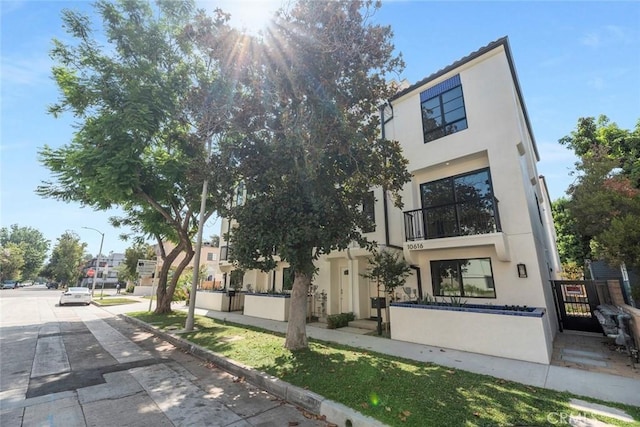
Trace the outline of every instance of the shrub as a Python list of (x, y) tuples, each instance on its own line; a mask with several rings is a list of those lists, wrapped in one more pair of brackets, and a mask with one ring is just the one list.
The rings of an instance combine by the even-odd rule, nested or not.
[(125, 292), (128, 293), (134, 293), (135, 286), (133, 284), (129, 284), (126, 288)]
[(355, 320), (355, 316), (353, 312), (344, 313), (327, 316), (327, 329), (335, 329), (348, 326), (348, 322)]
[(188, 300), (188, 294), (189, 296), (188, 288), (186, 287), (176, 287), (176, 288), (173, 295), (172, 301), (183, 301)]

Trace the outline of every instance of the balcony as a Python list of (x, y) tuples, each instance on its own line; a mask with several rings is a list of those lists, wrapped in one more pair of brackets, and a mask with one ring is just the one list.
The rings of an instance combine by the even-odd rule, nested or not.
[(220, 247), (220, 261), (228, 261), (230, 257), (230, 253), (232, 249), (230, 246), (225, 245)]
[(493, 197), (467, 202), (459, 202), (404, 212), (404, 221), (406, 241), (414, 241), (453, 237), (487, 234), (501, 232), (501, 228), (498, 211), (498, 200)]

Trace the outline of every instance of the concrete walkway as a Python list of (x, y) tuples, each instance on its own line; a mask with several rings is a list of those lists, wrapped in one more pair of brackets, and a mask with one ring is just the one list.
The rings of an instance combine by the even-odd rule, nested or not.
[[(308, 338), (345, 345), (366, 350), (422, 362), (426, 362), (491, 376), (528, 385), (560, 391), (566, 391), (577, 395), (636, 406), (640, 406), (640, 382), (636, 378), (597, 372), (563, 366), (547, 365), (417, 344), (386, 339), (364, 334), (362, 330), (354, 328), (344, 328), (332, 330), (310, 324), (306, 326)], [(234, 323), (257, 327), (281, 333), (286, 333), (287, 323), (243, 315), (238, 312), (221, 312), (195, 308), (196, 314)], [(110, 311), (121, 314), (142, 309), (148, 310), (148, 300), (143, 304), (105, 307)], [(176, 303), (174, 309), (184, 311), (189, 310), (184, 304)]]
[[(307, 337), (323, 341), (331, 342), (422, 362), (428, 362), (538, 387), (573, 393), (577, 395), (595, 398), (611, 402), (617, 402), (640, 407), (640, 381), (632, 378), (559, 366), (540, 364), (479, 354), (392, 340), (340, 330), (332, 330), (308, 325), (307, 330)], [(287, 323), (252, 317), (233, 312), (222, 312), (199, 309), (195, 309), (196, 314), (240, 324), (248, 325), (286, 334)], [(174, 308), (186, 311), (186, 307), (178, 305)]]
[[(158, 338), (155, 333), (149, 333), (97, 306), (58, 306), (56, 294), (36, 289), (18, 290), (9, 297), (0, 298), (0, 427), (48, 426), (53, 427), (123, 426), (138, 427), (218, 426), (223, 427), (276, 427), (290, 425), (302, 427), (329, 427), (329, 423), (248, 382), (240, 380), (223, 369), (203, 363), (202, 359), (179, 349)], [(140, 311), (148, 309), (148, 301), (143, 301), (126, 307)], [(113, 311), (125, 311), (124, 305)]]

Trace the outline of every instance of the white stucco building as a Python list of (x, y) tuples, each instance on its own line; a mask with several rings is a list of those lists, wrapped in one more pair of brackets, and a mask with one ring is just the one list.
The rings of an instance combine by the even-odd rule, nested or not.
[[(559, 279), (560, 263), (556, 248), (550, 202), (544, 179), (536, 172), (539, 155), (508, 42), (507, 37), (495, 41), (399, 92), (381, 108), (383, 137), (400, 141), (412, 180), (403, 189), (404, 210), (396, 209), (380, 188), (373, 190), (374, 204), (367, 207), (375, 217), (376, 228), (365, 236), (380, 245), (401, 252), (413, 268), (405, 290), (399, 290), (397, 297), (400, 301), (422, 299), (428, 296), (443, 300), (459, 297), (469, 305), (518, 306), (536, 307), (541, 314), (537, 332), (506, 327), (507, 339), (519, 339), (517, 345), (527, 347), (527, 334), (533, 345), (546, 347), (530, 360), (548, 363), (545, 354), (550, 357), (553, 338), (558, 328), (550, 280)], [(362, 277), (368, 266), (369, 252), (355, 245), (350, 249), (325, 255), (316, 263), (320, 273), (312, 280), (318, 291), (327, 292), (326, 315), (352, 311), (357, 318), (369, 318), (375, 314), (370, 299), (378, 295), (377, 285)], [(281, 289), (287, 266), (283, 264), (272, 273), (248, 272), (243, 282), (265, 289)], [(424, 343), (487, 353), (482, 345), (469, 344), (467, 337), (452, 341)], [(221, 270), (228, 273), (232, 267), (226, 261), (224, 246), (221, 253)], [(499, 355), (524, 359), (524, 352)], [(414, 320), (414, 328), (421, 329), (420, 321)], [(456, 323), (456, 313), (446, 321)], [(391, 320), (393, 338), (394, 313), (392, 309)], [(229, 222), (223, 221), (223, 235)], [(500, 329), (499, 323), (486, 326)]]

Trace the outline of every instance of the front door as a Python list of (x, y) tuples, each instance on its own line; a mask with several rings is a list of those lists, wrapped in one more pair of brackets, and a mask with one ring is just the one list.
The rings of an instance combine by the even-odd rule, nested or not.
[(341, 268), (340, 293), (340, 309), (341, 313), (346, 313), (351, 311), (350, 294), (350, 276), (348, 268)]

